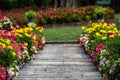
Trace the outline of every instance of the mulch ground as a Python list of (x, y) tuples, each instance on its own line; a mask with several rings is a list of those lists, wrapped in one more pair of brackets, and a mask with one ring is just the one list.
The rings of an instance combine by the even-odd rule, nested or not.
[[(73, 27), (77, 26), (81, 26), (84, 25), (84, 26), (88, 24), (90, 21), (85, 21), (86, 20), (79, 22), (66, 23), (56, 24), (48, 24), (43, 26), (46, 27), (60, 27), (71, 26), (75, 26)], [(109, 23), (115, 23), (115, 19), (105, 19), (104, 22)], [(97, 19), (92, 19), (91, 21), (93, 22), (97, 22)]]

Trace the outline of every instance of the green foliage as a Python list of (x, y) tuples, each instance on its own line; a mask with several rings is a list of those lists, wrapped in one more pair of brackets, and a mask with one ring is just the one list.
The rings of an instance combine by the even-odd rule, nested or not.
[(107, 8), (99, 7), (95, 9), (95, 13), (98, 14), (104, 14), (104, 13), (106, 9)]
[(120, 23), (120, 14), (116, 14), (115, 17), (115, 19), (118, 20), (116, 21)]
[[(107, 50), (108, 48), (110, 52), (112, 54), (119, 54), (120, 53), (120, 37), (117, 37), (115, 38), (108, 39), (108, 41), (106, 43)], [(112, 46), (114, 47), (111, 47)], [(119, 56), (120, 56), (120, 55), (119, 55)]]
[[(12, 50), (10, 50), (6, 48), (6, 49), (3, 50), (5, 51), (0, 52), (2, 55), (0, 55), (0, 60), (1, 58), (0, 63), (3, 67), (9, 67), (12, 63), (16, 62), (14, 61), (18, 59), (16, 57), (12, 55)], [(8, 53), (9, 53), (9, 54), (8, 55)], [(2, 61), (1, 62), (1, 60), (2, 60)]]
[(25, 14), (27, 17), (31, 17), (32, 18), (36, 16), (36, 12), (30, 10), (30, 11), (25, 12)]

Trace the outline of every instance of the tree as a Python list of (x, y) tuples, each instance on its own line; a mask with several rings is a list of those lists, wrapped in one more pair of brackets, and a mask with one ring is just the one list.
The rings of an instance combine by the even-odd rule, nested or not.
[(61, 0), (61, 5), (60, 3), (61, 8), (64, 8), (66, 3), (66, 0)]
[(111, 0), (111, 6), (114, 10), (115, 9), (116, 14), (117, 13), (120, 13), (120, 0)]

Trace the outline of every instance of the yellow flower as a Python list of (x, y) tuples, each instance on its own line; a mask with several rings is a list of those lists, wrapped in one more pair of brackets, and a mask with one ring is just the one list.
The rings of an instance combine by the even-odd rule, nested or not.
[(19, 29), (19, 32), (22, 33), (23, 33), (23, 29)]
[(25, 45), (27, 48), (28, 44), (29, 43), (24, 43), (24, 47)]
[(100, 30), (101, 33), (106, 33), (106, 31), (104, 30)]
[(120, 36), (120, 34), (117, 35)]
[(94, 42), (94, 40), (91, 40), (91, 42)]
[(96, 36), (100, 36), (101, 35), (97, 32), (96, 31)]
[(20, 37), (22, 37), (22, 35), (20, 34), (17, 35)]
[(33, 36), (33, 40), (36, 40), (36, 36)]
[(28, 27), (31, 27), (31, 25), (32, 24), (28, 23)]
[(31, 37), (31, 35), (26, 33), (25, 32), (25, 36), (30, 37)]
[(12, 42), (8, 39), (6, 39), (5, 43), (8, 45)]
[(11, 55), (16, 56), (16, 53), (14, 52), (11, 53), (13, 54)]
[(40, 32), (43, 32), (44, 30), (44, 28), (42, 27), (40, 27)]
[(108, 77), (106, 73), (104, 73), (103, 76), (106, 80)]
[(81, 29), (84, 30), (87, 28), (84, 26), (82, 26)]
[(11, 46), (6, 47), (9, 49), (13, 49), (13, 47)]
[(34, 24), (33, 23), (33, 27), (36, 27), (38, 25)]
[(102, 40), (106, 40), (108, 38), (104, 36), (103, 35)]
[(3, 48), (6, 48), (6, 45), (3, 43), (1, 44)]
[(116, 24), (114, 23), (111, 24), (114, 26), (116, 26)]

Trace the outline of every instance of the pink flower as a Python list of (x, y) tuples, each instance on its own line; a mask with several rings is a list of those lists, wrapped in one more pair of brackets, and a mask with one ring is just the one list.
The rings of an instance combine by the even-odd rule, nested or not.
[(102, 42), (100, 45), (99, 43), (96, 49), (96, 52), (99, 53), (100, 53), (103, 47), (103, 46)]
[(17, 37), (15, 35), (11, 35), (10, 38), (12, 40), (17, 40)]
[(95, 51), (92, 51), (91, 54), (92, 57), (95, 53)]
[(13, 67), (12, 69), (11, 67), (8, 71), (8, 75), (11, 77), (13, 77), (15, 74)]
[(4, 67), (0, 67), (0, 71), (5, 71), (5, 68)]
[(25, 28), (28, 26), (24, 25), (24, 29)]
[(43, 35), (42, 37), (42, 43), (45, 44), (46, 40), (46, 39)]
[(18, 51), (16, 57), (20, 59), (21, 59), (21, 53), (19, 52)]
[(40, 44), (39, 47), (38, 45), (39, 49), (43, 49), (43, 48)]
[(10, 46), (12, 46), (15, 50), (16, 46), (14, 44), (10, 44)]
[(24, 48), (24, 44), (20, 43), (19, 44), (20, 51), (21, 49), (22, 51), (26, 48)]
[(33, 40), (35, 41), (33, 41), (34, 45), (37, 45), (37, 41)]
[(114, 72), (115, 70), (114, 66), (113, 68), (112, 66), (110, 69), (110, 74)]
[(6, 74), (0, 74), (0, 80), (6, 80)]
[(117, 75), (120, 79), (120, 73), (119, 73)]
[(32, 46), (31, 50), (36, 50), (36, 47), (34, 46)]
[(2, 23), (0, 21), (0, 28), (2, 28)]
[(8, 33), (8, 30), (3, 30), (1, 31), (2, 35), (4, 35)]
[(33, 32), (33, 36), (36, 36), (36, 34), (37, 33)]

